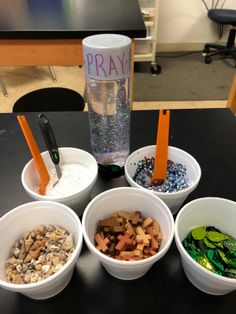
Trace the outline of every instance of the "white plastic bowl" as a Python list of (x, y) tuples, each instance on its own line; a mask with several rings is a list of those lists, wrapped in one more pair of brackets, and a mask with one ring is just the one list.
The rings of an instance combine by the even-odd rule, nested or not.
[[(64, 204), (70, 207), (79, 215), (83, 214), (84, 209), (90, 200), (91, 196), (92, 189), (96, 181), (98, 173), (98, 168), (97, 163), (94, 157), (89, 153), (83, 150), (75, 148), (68, 147), (59, 148), (60, 160), (60, 164), (67, 164), (78, 163), (88, 168), (91, 175), (90, 176), (86, 184), (75, 193), (57, 197), (53, 196), (41, 195), (38, 192), (38, 190), (40, 179), (34, 162), (32, 158), (25, 166), (22, 172), (21, 179), (23, 186), (28, 194), (33, 198), (37, 200), (47, 200), (59, 202)], [(48, 170), (49, 171), (55, 167), (51, 159), (48, 151), (46, 151), (41, 154)]]
[[(75, 264), (81, 251), (83, 242), (82, 226), (78, 217), (73, 210), (63, 204), (47, 201), (36, 201), (21, 205), (13, 209), (0, 218), (0, 286), (8, 290), (21, 293), (33, 299), (46, 299), (54, 296), (64, 289), (69, 282), (72, 276)], [(51, 276), (39, 282), (27, 284), (15, 284), (7, 282), (5, 278), (5, 263), (9, 256), (12, 247), (16, 241), (21, 238), (27, 232), (33, 230), (41, 224), (50, 224), (59, 226), (72, 233), (74, 241), (75, 248), (70, 258), (60, 270)]]
[[(163, 201), (149, 192), (144, 190), (128, 187), (124, 187), (120, 188), (115, 188), (102, 193), (97, 196), (89, 203), (84, 212), (82, 219), (82, 225), (84, 238), (89, 250), (102, 264), (107, 271), (114, 277), (125, 280), (130, 280), (138, 278), (144, 275), (149, 270), (151, 266), (164, 256), (168, 250), (172, 242), (174, 233), (174, 222), (173, 217), (169, 209)], [(102, 253), (96, 249), (94, 242), (94, 237), (96, 233), (97, 225), (99, 220), (110, 216), (118, 210), (124, 210), (130, 212), (139, 210), (144, 218), (151, 217), (158, 221), (163, 235), (163, 239), (161, 243), (160, 249), (154, 256), (138, 261), (123, 261), (114, 259)]]
[[(188, 196), (197, 186), (201, 177), (201, 169), (196, 159), (186, 152), (185, 151), (175, 147), (169, 146), (168, 149), (168, 159), (176, 163), (180, 163), (186, 166), (186, 176), (188, 180), (189, 187), (180, 191), (176, 192), (168, 193), (162, 192), (158, 192), (150, 190), (153, 194), (161, 198), (167, 205), (170, 209), (173, 215), (177, 212), (185, 200)], [(127, 159), (125, 163), (125, 172), (126, 178), (129, 184), (133, 187), (137, 187), (142, 189), (147, 190), (147, 189), (141, 186), (133, 180), (134, 175), (136, 171), (137, 167), (139, 161), (144, 159), (144, 157), (150, 158), (155, 157), (155, 153), (156, 145), (152, 145), (143, 147), (133, 152)]]
[(195, 228), (203, 225), (208, 226), (213, 226), (235, 238), (236, 238), (236, 230), (235, 226), (236, 218), (236, 202), (221, 198), (209, 197), (194, 200), (183, 206), (177, 215), (175, 223), (175, 241), (181, 256), (182, 264), (185, 274), (192, 284), (202, 291), (209, 294), (216, 295), (221, 295), (226, 294), (236, 289), (236, 280), (218, 275), (206, 269), (195, 261), (187, 252), (181, 243), (185, 239), (189, 232)]

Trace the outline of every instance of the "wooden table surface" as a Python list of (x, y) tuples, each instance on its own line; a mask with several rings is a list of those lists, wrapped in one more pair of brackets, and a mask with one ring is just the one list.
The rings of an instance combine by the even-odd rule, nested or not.
[(69, 1), (61, 0), (7, 0), (9, 1), (0, 0), (0, 66), (35, 65), (82, 65), (82, 50), (81, 39), (94, 34), (103, 33), (116, 33), (126, 35), (132, 38), (146, 36), (146, 31), (141, 12), (139, 7), (138, 0), (67, 0)]
[[(225, 296), (213, 296), (205, 294), (193, 286), (186, 277), (183, 271), (179, 254), (173, 240), (172, 246), (165, 256), (152, 267), (145, 276), (137, 280), (127, 282), (113, 278), (90, 253), (84, 244), (83, 250), (78, 259), (72, 279), (64, 291), (52, 299), (40, 302), (32, 300), (22, 295), (0, 288), (0, 304), (1, 314), (50, 314), (54, 313), (113, 314), (175, 313), (187, 314), (212, 313), (216, 314), (235, 313), (235, 291)], [(230, 109), (198, 109), (194, 110), (171, 110), (170, 135), (169, 139), (170, 145), (178, 147), (186, 151), (195, 157), (201, 166), (202, 176), (198, 186), (195, 191), (190, 194), (186, 202), (200, 197), (213, 196), (226, 198), (236, 201), (236, 169), (235, 165), (236, 155), (235, 135), (236, 131), (236, 120)], [(16, 206), (32, 200), (23, 189), (20, 178), (22, 169), (31, 156), (17, 121), (15, 113), (9, 114), (0, 114), (0, 174), (0, 217)], [(71, 146), (91, 151), (90, 145), (88, 117), (87, 112), (48, 112), (46, 114), (53, 126), (59, 146)], [(155, 144), (158, 111), (132, 111), (131, 116), (131, 152), (143, 146)], [(93, 191), (93, 197), (105, 190), (115, 187), (128, 185), (124, 176), (114, 179), (107, 179), (99, 176)], [(37, 113), (25, 113), (41, 151), (46, 149), (37, 121)]]

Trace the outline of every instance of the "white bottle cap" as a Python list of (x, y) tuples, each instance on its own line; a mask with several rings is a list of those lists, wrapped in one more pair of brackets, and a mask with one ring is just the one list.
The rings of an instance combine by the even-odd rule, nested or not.
[(123, 78), (129, 78), (131, 73), (131, 39), (127, 36), (115, 34), (98, 34), (100, 35), (95, 35), (84, 38), (82, 42), (83, 46), (83, 53), (85, 72), (86, 77), (99, 80), (117, 80)]

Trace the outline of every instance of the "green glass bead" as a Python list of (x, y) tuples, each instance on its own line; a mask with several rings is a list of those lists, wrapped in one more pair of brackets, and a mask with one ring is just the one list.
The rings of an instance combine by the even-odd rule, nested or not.
[(214, 250), (208, 250), (207, 253), (208, 258), (211, 260), (214, 258)]
[(227, 258), (225, 253), (221, 250), (217, 250), (219, 255), (223, 262), (226, 262), (224, 263), (229, 264), (229, 262), (228, 258)]
[(206, 234), (207, 237), (210, 241), (215, 242), (220, 242), (225, 240), (228, 239), (228, 236), (222, 233), (214, 231), (208, 231)]
[(199, 253), (195, 250), (187, 250), (188, 254), (195, 260), (197, 260), (198, 256), (199, 258)]
[(219, 275), (224, 276), (224, 274), (219, 270), (214, 270), (214, 273)]
[(205, 237), (203, 240), (205, 244), (208, 248), (215, 248), (216, 246), (210, 241)]
[(228, 268), (226, 270), (225, 268), (224, 275), (230, 278), (232, 278), (236, 279), (236, 269)]
[(195, 260), (202, 266), (218, 275), (225, 276), (231, 278), (236, 278), (236, 239), (228, 235), (223, 233), (218, 229), (213, 226), (201, 226), (194, 229), (190, 232), (182, 243), (189, 255)]
[(214, 250), (208, 250), (207, 252), (207, 256), (210, 261), (219, 269), (223, 271), (224, 269), (224, 267), (221, 261), (217, 258), (218, 256)]
[(224, 249), (224, 247), (222, 243), (220, 242), (215, 242), (216, 247), (218, 247), (222, 249)]
[(207, 251), (207, 247), (204, 242), (204, 238), (203, 240), (199, 240), (198, 243), (198, 245), (201, 251), (203, 251), (205, 253)]
[(233, 258), (235, 257), (236, 259), (236, 252), (231, 252), (230, 256)]
[(229, 261), (230, 266), (236, 269), (236, 258), (231, 258), (227, 261)]
[(192, 235), (195, 240), (202, 240), (206, 235), (206, 226), (203, 226), (196, 228), (192, 230)]
[(206, 256), (199, 256), (196, 261), (202, 266), (207, 269), (211, 271), (214, 271), (214, 267), (213, 265)]
[(236, 239), (232, 238), (233, 237), (228, 236), (228, 239), (225, 241), (223, 241), (223, 245), (231, 251), (236, 252)]

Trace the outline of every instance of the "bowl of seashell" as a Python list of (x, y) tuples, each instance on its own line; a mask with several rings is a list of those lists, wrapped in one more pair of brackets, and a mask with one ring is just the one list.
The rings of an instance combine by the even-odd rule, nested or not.
[(0, 253), (0, 286), (8, 290), (21, 293), (32, 299), (47, 299), (56, 295), (65, 288), (71, 279), (76, 262), (81, 252), (83, 241), (82, 229), (80, 221), (75, 212), (64, 204), (50, 201), (36, 201), (21, 205), (13, 209), (0, 218), (0, 244), (1, 248)]

